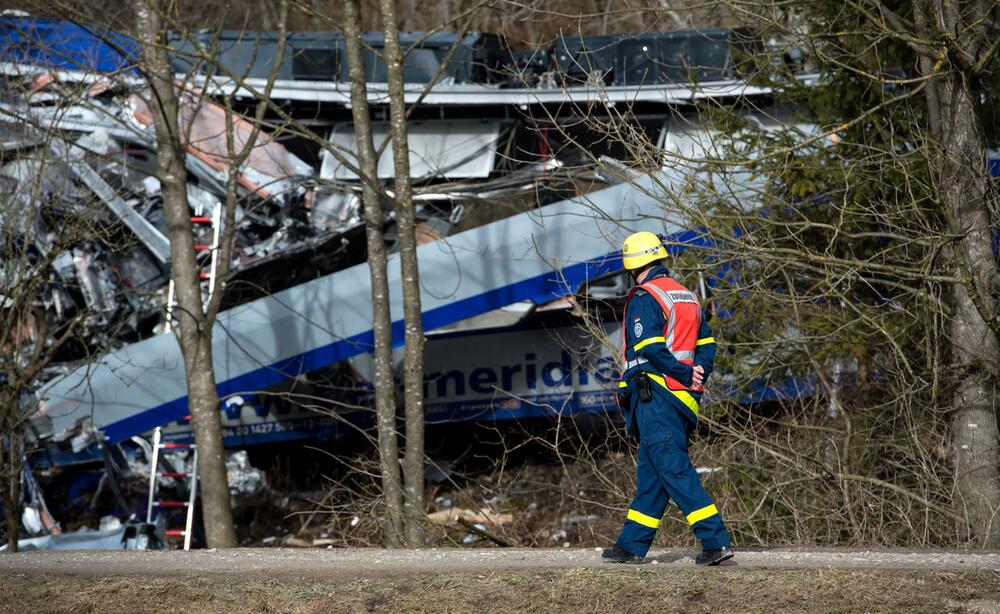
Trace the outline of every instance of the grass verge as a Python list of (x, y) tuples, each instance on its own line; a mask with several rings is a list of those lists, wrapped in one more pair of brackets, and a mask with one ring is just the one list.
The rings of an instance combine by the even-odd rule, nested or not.
[(715, 612), (973, 612), (1000, 611), (1000, 573), (849, 570), (680, 570), (617, 567), (606, 569), (576, 569), (530, 573), (508, 572), (476, 574), (414, 575), (389, 579), (358, 579), (345, 582), (273, 581), (196, 578), (138, 578), (0, 574), (0, 612), (146, 612), (185, 611), (210, 612), (538, 612), (650, 612), (654, 611)]

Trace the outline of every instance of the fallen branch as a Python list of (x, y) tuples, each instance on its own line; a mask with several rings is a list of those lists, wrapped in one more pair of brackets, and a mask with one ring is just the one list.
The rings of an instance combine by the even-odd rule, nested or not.
[(484, 529), (471, 522), (463, 517), (459, 517), (457, 521), (460, 525), (464, 527), (474, 534), (487, 539), (502, 547), (511, 547), (515, 545), (505, 539), (490, 533)]

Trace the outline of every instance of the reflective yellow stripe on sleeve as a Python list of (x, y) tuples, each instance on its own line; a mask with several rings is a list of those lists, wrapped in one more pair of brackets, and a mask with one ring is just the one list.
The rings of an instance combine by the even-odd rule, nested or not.
[(708, 344), (712, 344), (716, 343), (715, 337), (707, 337), (705, 338), (701, 338), (696, 341), (696, 346), (699, 346)]
[(654, 529), (658, 528), (660, 521), (659, 519), (646, 515), (633, 509), (629, 509), (627, 513), (627, 519), (633, 521), (646, 527)]
[(645, 339), (641, 341), (633, 347), (633, 351), (638, 351), (644, 347), (651, 344), (656, 343), (665, 343), (665, 337), (661, 336), (656, 337), (652, 337)]
[(707, 506), (694, 511), (686, 516), (689, 525), (693, 525), (698, 522), (718, 514), (719, 513), (717, 508), (713, 503)]
[(681, 390), (673, 390), (668, 387), (663, 377), (659, 375), (651, 373), (646, 373), (648, 377), (672, 394), (697, 416), (698, 414), (698, 401), (688, 392)]
[(620, 381), (618, 385), (619, 388), (626, 388), (628, 387), (628, 383), (624, 381)]

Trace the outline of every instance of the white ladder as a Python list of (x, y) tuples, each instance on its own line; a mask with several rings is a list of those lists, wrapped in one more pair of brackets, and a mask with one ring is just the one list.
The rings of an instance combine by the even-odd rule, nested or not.
[[(190, 218), (193, 225), (210, 225), (212, 229), (212, 243), (207, 245), (203, 244), (195, 244), (194, 248), (196, 252), (209, 251), (210, 255), (209, 272), (199, 271), (199, 279), (203, 281), (208, 280), (208, 297), (210, 301), (215, 285), (215, 281), (217, 274), (222, 222), (222, 205), (217, 200), (213, 207), (211, 216), (194, 215)], [(168, 293), (166, 309), (167, 316), (164, 328), (164, 333), (172, 331), (174, 319), (173, 310), (176, 304), (176, 292), (172, 274), (168, 287)]]
[[(186, 517), (185, 530), (165, 530), (165, 537), (184, 537), (184, 550), (190, 550), (192, 529), (198, 484), (198, 457), (196, 445), (161, 441), (161, 430), (158, 426), (154, 432), (150, 470), (150, 481), (146, 521), (151, 524), (154, 507), (162, 509), (177, 508), (186, 508)], [(160, 450), (192, 450), (192, 468), (190, 473), (184, 472), (160, 472), (159, 470)], [(166, 501), (157, 499), (157, 478), (189, 479), (189, 495), (187, 501)]]

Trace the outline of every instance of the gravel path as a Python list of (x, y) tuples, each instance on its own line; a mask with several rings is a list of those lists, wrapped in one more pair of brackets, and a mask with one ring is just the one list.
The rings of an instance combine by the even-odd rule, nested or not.
[[(340, 580), (413, 574), (475, 573), (508, 570), (542, 570), (605, 566), (594, 549), (431, 549), (415, 550), (339, 549), (323, 550), (270, 548), (221, 551), (118, 551), (32, 552), (0, 556), (0, 573), (63, 574), (98, 576), (207, 576), (220, 577)], [(837, 568), (963, 571), (980, 570), (1000, 572), (1000, 551), (890, 550), (794, 549), (742, 550), (726, 567), (804, 569)], [(693, 551), (675, 550), (654, 550), (652, 554), (656, 565), (640, 566), (645, 569), (665, 569), (693, 566)]]

